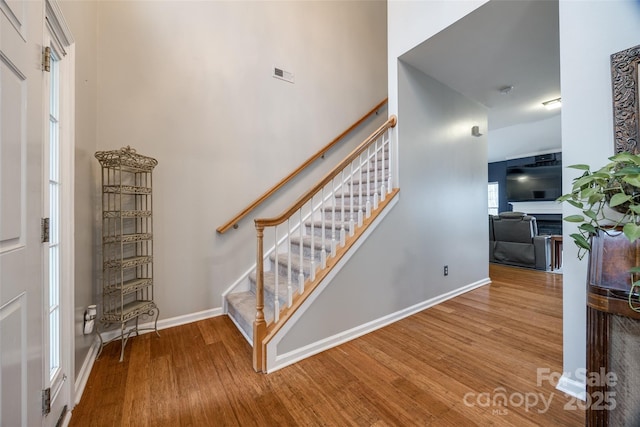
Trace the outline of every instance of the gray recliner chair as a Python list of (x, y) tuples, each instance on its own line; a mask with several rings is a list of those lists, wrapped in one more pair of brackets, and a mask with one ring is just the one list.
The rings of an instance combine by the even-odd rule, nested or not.
[(538, 236), (536, 218), (520, 212), (504, 212), (490, 218), (490, 261), (500, 263), (543, 270), (547, 270), (550, 265), (550, 236)]

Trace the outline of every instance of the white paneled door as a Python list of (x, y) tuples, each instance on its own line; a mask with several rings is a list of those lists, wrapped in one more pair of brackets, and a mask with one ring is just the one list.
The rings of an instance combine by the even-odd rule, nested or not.
[(43, 245), (41, 237), (41, 219), (43, 215), (43, 132), (42, 105), (43, 89), (42, 52), (44, 8), (41, 0), (0, 0), (0, 406), (0, 426), (38, 426), (42, 424), (43, 350), (42, 294), (43, 278)]

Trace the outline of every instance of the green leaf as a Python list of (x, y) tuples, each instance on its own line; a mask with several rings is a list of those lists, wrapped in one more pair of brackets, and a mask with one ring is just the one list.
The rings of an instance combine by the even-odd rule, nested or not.
[(578, 247), (583, 249), (590, 250), (591, 248), (590, 244), (589, 243), (585, 237), (580, 234), (574, 233), (569, 235), (572, 237), (575, 243)]
[(594, 173), (590, 176), (592, 176), (597, 179), (607, 180), (611, 177), (609, 173), (605, 172), (601, 172), (599, 171)]
[(630, 242), (633, 242), (639, 238), (640, 238), (640, 226), (634, 223), (628, 223), (624, 225), (623, 230), (624, 235), (625, 235)]
[(584, 215), (593, 220), (597, 220), (597, 216), (596, 212), (595, 212), (591, 210), (586, 210), (582, 212), (584, 213)]
[(610, 201), (609, 202), (609, 206), (612, 207), (618, 206), (623, 204), (631, 200), (632, 200), (632, 196), (627, 195), (623, 193), (617, 193), (612, 196)]
[(588, 199), (588, 204), (590, 205), (594, 205), (597, 203), (598, 203), (604, 199), (604, 195), (601, 193), (596, 193)]
[(635, 187), (640, 187), (640, 175), (635, 174), (637, 175), (629, 175), (622, 178), (623, 181)]
[(573, 189), (580, 189), (587, 185), (588, 184), (594, 181), (596, 179), (591, 175), (585, 175), (583, 176), (575, 179), (573, 183)]
[(597, 194), (597, 190), (593, 187), (589, 187), (580, 192), (580, 198), (583, 199), (587, 199), (594, 195), (595, 194)]
[(590, 170), (590, 166), (585, 164), (573, 164), (575, 165), (566, 166), (569, 168), (581, 170), (586, 170), (586, 171)]
[(583, 209), (584, 208), (584, 204), (581, 202), (576, 201), (572, 200), (567, 200), (568, 203), (575, 207), (579, 209)]
[(613, 175), (616, 176), (622, 176), (629, 175), (640, 174), (640, 167), (636, 166), (626, 166), (616, 171)]
[(572, 222), (577, 223), (586, 221), (585, 220), (585, 218), (581, 215), (571, 215), (564, 218), (564, 220), (568, 222)]
[(628, 152), (622, 152), (608, 158), (613, 162), (619, 163), (630, 162), (640, 164), (640, 158)]
[(636, 267), (632, 267), (629, 271), (629, 273), (633, 273), (632, 274), (636, 273), (640, 273), (640, 266), (634, 266)]
[(587, 232), (591, 234), (596, 234), (597, 230), (596, 227), (591, 224), (587, 223), (583, 224), (581, 224), (578, 228)]
[(629, 210), (637, 214), (640, 214), (640, 205), (634, 204), (629, 207)]

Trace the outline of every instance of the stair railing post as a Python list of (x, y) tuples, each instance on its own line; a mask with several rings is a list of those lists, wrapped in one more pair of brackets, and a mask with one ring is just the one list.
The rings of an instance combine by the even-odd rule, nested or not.
[(263, 357), (263, 349), (262, 342), (266, 334), (266, 323), (264, 315), (264, 274), (263, 251), (263, 237), (264, 227), (256, 224), (257, 236), (257, 249), (256, 294), (256, 316), (253, 327), (253, 367), (256, 372), (261, 372), (265, 369)]

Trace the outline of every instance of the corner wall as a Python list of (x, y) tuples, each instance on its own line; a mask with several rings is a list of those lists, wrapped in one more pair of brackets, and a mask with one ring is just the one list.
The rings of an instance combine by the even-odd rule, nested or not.
[[(640, 4), (636, 1), (586, 1), (560, 0), (560, 47), (562, 102), (562, 143), (563, 161), (564, 165), (589, 164), (597, 168), (605, 164), (608, 157), (614, 154), (613, 135), (612, 90), (610, 63), (611, 54), (640, 44)], [(563, 233), (566, 243), (563, 248), (563, 318), (564, 377), (577, 393), (585, 384), (576, 380), (576, 371), (586, 367), (586, 282), (587, 260), (577, 260), (577, 249), (568, 235), (576, 232), (575, 226), (565, 222)], [(568, 193), (571, 188), (571, 182), (580, 172), (568, 168), (563, 177), (564, 192)], [(564, 217), (577, 212), (566, 203), (563, 207)]]

